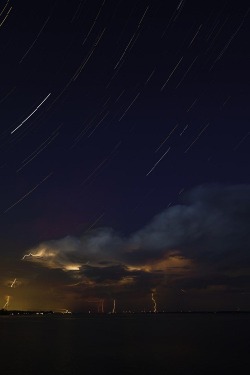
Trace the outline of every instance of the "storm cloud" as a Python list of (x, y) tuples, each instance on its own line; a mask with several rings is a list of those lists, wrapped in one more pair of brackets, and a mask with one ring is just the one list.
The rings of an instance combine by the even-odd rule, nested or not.
[(227, 256), (231, 258), (235, 258), (244, 253), (245, 255), (244, 260), (249, 259), (250, 243), (250, 186), (241, 185), (235, 186), (213, 186), (201, 186), (196, 188), (184, 195), (182, 203), (169, 208), (157, 215), (146, 227), (132, 235), (129, 242), (134, 249), (134, 253), (138, 254), (138, 258), (140, 258), (140, 250), (144, 251), (144, 254), (152, 257), (159, 252), (164, 253), (173, 250), (177, 251), (183, 255), (197, 260), (216, 261), (223, 259)]
[[(109, 228), (100, 228), (85, 234), (79, 238), (69, 236), (62, 239), (44, 242), (27, 252), (23, 260), (37, 263), (45, 267), (71, 272), (73, 278), (88, 280), (93, 284), (119, 285), (132, 283), (136, 286), (143, 285), (143, 280), (157, 280), (157, 284), (152, 282), (153, 287), (166, 283), (166, 276), (168, 285), (177, 286), (182, 285), (192, 287), (196, 284), (208, 286), (221, 280), (232, 287), (233, 281), (246, 280), (245, 276), (250, 266), (250, 186), (243, 185), (229, 186), (209, 185), (211, 186), (200, 186), (186, 193), (179, 204), (168, 208), (154, 217), (150, 223), (140, 230), (126, 237), (119, 234)], [(234, 272), (238, 273), (242, 276), (233, 277)]]

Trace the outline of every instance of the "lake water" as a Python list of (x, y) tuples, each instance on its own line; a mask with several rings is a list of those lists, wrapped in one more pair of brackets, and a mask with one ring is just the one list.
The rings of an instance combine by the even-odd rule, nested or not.
[(248, 373), (250, 362), (250, 314), (195, 314), (105, 315), (56, 316), (0, 316), (0, 366), (1, 374), (30, 375), (81, 375), (113, 374), (122, 375), (136, 374), (173, 375), (238, 374)]

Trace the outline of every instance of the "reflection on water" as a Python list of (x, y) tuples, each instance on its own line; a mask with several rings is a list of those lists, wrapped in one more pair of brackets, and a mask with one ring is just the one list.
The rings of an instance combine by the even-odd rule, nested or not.
[(227, 374), (233, 371), (240, 374), (243, 370), (249, 366), (250, 332), (250, 314), (207, 314), (125, 315), (102, 315), (97, 316), (82, 315), (78, 316), (32, 316), (26, 317), (0, 316), (0, 335), (1, 373), (21, 375), (59, 374), (63, 375), (132, 374), (182, 375)]

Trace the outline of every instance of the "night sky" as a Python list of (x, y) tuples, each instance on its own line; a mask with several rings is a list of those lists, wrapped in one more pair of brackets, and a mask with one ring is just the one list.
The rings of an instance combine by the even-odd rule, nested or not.
[(1, 61), (0, 80), (0, 188), (1, 200), (0, 231), (0, 308), (19, 309), (68, 309), (76, 311), (111, 311), (116, 299), (116, 311), (131, 310), (152, 310), (156, 300), (158, 310), (250, 310), (250, 228), (249, 119), (250, 9), (244, 1), (135, 0), (12, 1), (1, 1), (0, 22)]

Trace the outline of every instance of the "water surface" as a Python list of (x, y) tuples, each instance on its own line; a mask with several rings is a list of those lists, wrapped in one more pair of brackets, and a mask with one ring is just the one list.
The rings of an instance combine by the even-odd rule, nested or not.
[(234, 372), (238, 374), (245, 373), (245, 369), (250, 367), (250, 314), (195, 314), (105, 315), (56, 316), (52, 315), (44, 316), (0, 316), (0, 338), (1, 372), (6, 375), (12, 374), (19, 375), (38, 375), (42, 374), (61, 375), (134, 374), (154, 374), (187, 375), (226, 374)]

